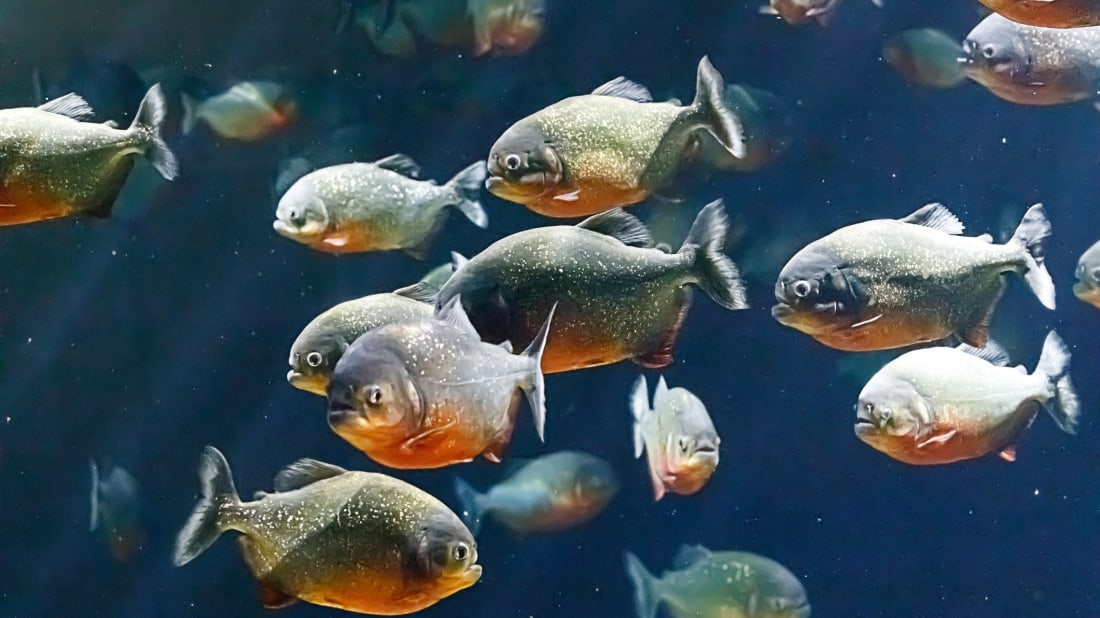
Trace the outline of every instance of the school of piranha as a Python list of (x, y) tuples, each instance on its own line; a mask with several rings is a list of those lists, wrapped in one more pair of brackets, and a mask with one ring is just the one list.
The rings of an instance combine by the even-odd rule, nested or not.
[[(730, 312), (747, 308), (744, 281), (725, 250), (730, 224), (721, 198), (703, 206), (678, 247), (656, 242), (648, 227), (626, 209), (644, 200), (673, 194), (677, 178), (690, 166), (717, 173), (757, 169), (781, 151), (770, 131), (772, 94), (725, 82), (714, 59), (702, 57), (691, 102), (655, 101), (647, 88), (622, 76), (519, 118), (476, 160), (441, 182), (421, 178), (420, 166), (406, 154), (300, 170), (280, 180), (272, 231), (311, 250), (345, 254), (397, 250), (422, 260), (444, 225), (489, 227), (481, 190), (550, 218), (583, 220), (531, 229), (500, 238), (472, 257), (459, 255), (405, 287), (348, 300), (320, 313), (291, 341), (286, 381), (323, 398), (330, 429), (380, 466), (395, 469), (439, 469), (480, 458), (504, 462), (516, 425), (543, 438), (554, 396), (543, 376), (628, 361), (650, 370), (669, 366), (696, 291)], [(855, 401), (854, 437), (887, 456), (911, 465), (941, 465), (991, 455), (1014, 460), (1016, 444), (1043, 409), (1063, 432), (1074, 434), (1081, 415), (1066, 343), (1050, 330), (1031, 370), (1013, 363), (987, 332), (1008, 280), (1019, 280), (1046, 309), (1055, 309), (1055, 285), (1043, 262), (1059, 206), (1031, 205), (1009, 238), (964, 234), (964, 223), (945, 205), (931, 202), (846, 225), (796, 251), (777, 274), (771, 314), (778, 325), (802, 332), (817, 344), (853, 353), (909, 348), (870, 377)], [(620, 489), (615, 471), (596, 454), (559, 450), (530, 461), (484, 492), (457, 480), (458, 514), (432, 495), (387, 474), (352, 471), (309, 458), (292, 463), (250, 501), (240, 498), (225, 456), (208, 446), (198, 459), (201, 498), (177, 537), (174, 560), (179, 567), (197, 559), (223, 533), (233, 529), (266, 608), (302, 601), (371, 615), (413, 614), (476, 583), (481, 575), (475, 536), (488, 518), (521, 534), (576, 527), (596, 516)], [(88, 120), (95, 110), (77, 92), (57, 95), (39, 107), (0, 110), (0, 225), (21, 225), (74, 215), (106, 218), (137, 160), (143, 158), (167, 181), (178, 176), (177, 160), (160, 135), (169, 99), (158, 83), (150, 88), (129, 126)], [(882, 55), (905, 79), (930, 88), (949, 88), (971, 79), (1002, 99), (1027, 106), (1095, 101), (1100, 83), (1100, 0), (981, 0), (991, 11), (961, 43), (934, 28), (904, 32), (888, 40)], [(639, 618), (655, 617), (661, 604), (674, 616), (808, 617), (811, 603), (798, 578), (780, 564), (753, 553), (683, 546), (669, 571), (655, 577), (632, 553), (624, 556)], [(524, 53), (541, 35), (543, 7), (534, 0), (472, 0), (455, 13), (411, 1), (378, 3), (345, 16), (389, 54), (413, 55), (418, 41), (463, 48), (475, 55)], [(719, 465), (721, 443), (704, 402), (684, 388), (641, 376), (624, 399), (623, 423), (633, 422), (634, 456), (645, 459), (655, 498), (699, 493)], [(258, 140), (294, 119), (295, 109), (272, 84), (245, 82), (203, 101), (183, 96), (185, 133), (201, 121), (226, 139)], [(760, 10), (792, 24), (828, 24), (841, 0), (772, 0)], [(1100, 241), (1080, 256), (1073, 293), (1100, 309)], [(93, 461), (93, 529), (110, 513), (95, 506), (102, 493), (135, 482), (120, 468), (102, 481)], [(447, 223), (450, 207), (466, 220)]]

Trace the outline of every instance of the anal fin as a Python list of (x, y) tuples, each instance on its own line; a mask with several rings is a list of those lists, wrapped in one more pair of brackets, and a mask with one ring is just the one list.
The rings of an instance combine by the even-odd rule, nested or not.
[(677, 314), (670, 325), (663, 332), (656, 347), (651, 351), (635, 356), (631, 360), (640, 366), (646, 368), (662, 368), (673, 362), (672, 350), (684, 323), (692, 301), (692, 293), (691, 288), (681, 288), (682, 297)]
[(1005, 447), (999, 452), (999, 456), (1006, 461), (1011, 462), (1016, 461), (1016, 444), (1010, 444)]
[(263, 606), (267, 609), (279, 609), (287, 607), (296, 603), (298, 599), (286, 593), (269, 580), (258, 580), (260, 599)]
[(962, 342), (977, 348), (984, 348), (987, 344), (992, 317), (998, 302), (1004, 292), (1005, 286), (1003, 280), (998, 280), (996, 288), (987, 303), (979, 304), (973, 313), (959, 325), (957, 331)]

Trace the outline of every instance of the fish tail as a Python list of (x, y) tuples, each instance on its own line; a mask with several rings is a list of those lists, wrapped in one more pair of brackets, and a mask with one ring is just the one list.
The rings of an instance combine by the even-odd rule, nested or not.
[(160, 132), (166, 116), (167, 107), (162, 88), (159, 83), (153, 85), (148, 91), (141, 102), (130, 130), (139, 132), (148, 141), (149, 145), (146, 151), (146, 156), (165, 180), (172, 180), (178, 176), (178, 166), (177, 159), (161, 136)]
[(485, 495), (478, 492), (470, 485), (462, 479), (456, 476), (454, 480), (455, 492), (462, 506), (462, 519), (472, 534), (476, 536), (479, 532), (482, 519), (486, 510)]
[(1051, 234), (1051, 226), (1042, 204), (1038, 202), (1028, 209), (1009, 242), (1022, 246), (1025, 251), (1026, 269), (1023, 274), (1025, 281), (1043, 305), (1052, 310), (1055, 308), (1055, 288), (1051, 277), (1044, 264), (1045, 254), (1045, 245)]
[(704, 56), (698, 64), (696, 94), (692, 106), (693, 110), (701, 116), (701, 121), (708, 132), (736, 158), (744, 158), (747, 153), (744, 127), (739, 117), (727, 103), (724, 96), (725, 85), (721, 75), (710, 62), (708, 57)]
[(631, 411), (633, 419), (633, 432), (634, 454), (635, 458), (640, 457), (644, 450), (644, 444), (642, 430), (642, 421), (649, 412), (650, 408), (647, 383), (644, 374), (638, 377), (634, 384), (631, 395)]
[(656, 588), (657, 581), (636, 556), (630, 552), (624, 552), (624, 561), (627, 574), (634, 587), (634, 599), (637, 618), (656, 618), (659, 599)]
[(477, 161), (461, 171), (448, 181), (447, 186), (453, 188), (459, 199), (455, 205), (472, 223), (481, 228), (486, 228), (488, 224), (488, 218), (486, 213), (479, 201), (480, 191), (487, 177), (487, 173), (485, 161)]
[(1035, 373), (1046, 377), (1050, 385), (1051, 397), (1043, 402), (1043, 406), (1062, 430), (1070, 434), (1075, 434), (1079, 420), (1079, 401), (1069, 375), (1071, 355), (1067, 346), (1055, 331), (1051, 331), (1046, 338)]
[(235, 488), (229, 466), (223, 454), (213, 446), (206, 446), (200, 458), (199, 469), (202, 497), (177, 537), (174, 553), (174, 563), (178, 566), (183, 566), (205, 551), (220, 536), (222, 529), (219, 523), (219, 516), (225, 507), (240, 505), (240, 499)]
[(181, 131), (184, 135), (188, 135), (196, 128), (198, 121), (198, 102), (189, 94), (181, 91), (180, 95), (182, 111), (181, 127)]
[(534, 418), (536, 429), (540, 440), (544, 441), (544, 429), (546, 413), (545, 406), (545, 385), (544, 378), (541, 368), (541, 360), (547, 341), (553, 316), (557, 307), (557, 302), (551, 308), (544, 323), (531, 343), (524, 351), (522, 355), (532, 360), (532, 369), (528, 384), (524, 389)]
[(698, 214), (688, 235), (678, 253), (693, 255), (692, 268), (699, 286), (716, 302), (729, 309), (744, 309), (748, 307), (744, 285), (736, 266), (723, 252), (724, 245), (728, 230), (728, 220), (723, 207), (723, 203), (720, 199), (706, 205)]
[(91, 484), (90, 503), (91, 509), (89, 531), (94, 532), (99, 526), (99, 516), (100, 506), (99, 502), (100, 486), (100, 477), (97, 465), (93, 458), (89, 458), (89, 465), (91, 477)]

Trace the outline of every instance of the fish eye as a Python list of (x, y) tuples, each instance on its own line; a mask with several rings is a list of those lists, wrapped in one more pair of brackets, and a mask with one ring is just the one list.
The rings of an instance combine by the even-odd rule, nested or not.
[(378, 385), (373, 385), (369, 387), (368, 386), (366, 399), (367, 403), (374, 406), (381, 404), (383, 399), (382, 389)]
[(981, 52), (984, 57), (988, 59), (992, 59), (995, 55), (996, 51), (993, 45), (986, 45), (982, 48)]
[(684, 437), (680, 437), (678, 440), (678, 445), (681, 452), (685, 454), (688, 452), (689, 446), (687, 439)]
[(1091, 271), (1091, 275), (1092, 279), (1096, 281), (1100, 281), (1100, 267), (1096, 267), (1098, 268), (1095, 268)]
[(864, 404), (864, 409), (867, 414), (870, 415), (874, 414), (875, 408), (873, 404), (868, 402)]
[(509, 170), (512, 171), (519, 169), (522, 163), (522, 160), (520, 156), (516, 154), (510, 154), (505, 157), (504, 162), (505, 167)]
[(460, 562), (464, 562), (468, 558), (469, 554), (469, 547), (464, 543), (459, 543), (454, 546), (453, 551), (453, 556), (456, 561)]
[(322, 364), (323, 360), (323, 356), (318, 352), (314, 351), (306, 354), (306, 361), (309, 366), (314, 368), (318, 367)]
[(804, 280), (800, 280), (793, 283), (792, 290), (796, 297), (802, 298), (806, 297), (810, 292), (812, 287), (809, 281)]

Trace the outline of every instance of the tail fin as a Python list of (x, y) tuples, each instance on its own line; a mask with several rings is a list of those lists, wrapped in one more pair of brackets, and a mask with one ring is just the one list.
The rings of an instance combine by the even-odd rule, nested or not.
[(166, 114), (166, 102), (160, 83), (152, 85), (142, 100), (130, 129), (138, 131), (145, 135), (150, 144), (146, 152), (146, 156), (165, 180), (174, 180), (178, 174), (178, 164), (175, 156), (168, 147), (160, 133)]
[(1046, 338), (1035, 373), (1043, 375), (1049, 380), (1052, 390), (1052, 397), (1043, 403), (1044, 407), (1061, 429), (1067, 433), (1075, 434), (1079, 420), (1079, 401), (1069, 375), (1071, 355), (1067, 346), (1055, 331), (1051, 331)]
[(640, 457), (644, 450), (644, 445), (642, 429), (642, 422), (645, 417), (650, 411), (650, 406), (647, 383), (644, 374), (638, 377), (633, 386), (631, 396), (631, 411), (633, 419), (633, 432), (634, 454), (635, 458)]
[(1027, 269), (1023, 274), (1024, 279), (1041, 303), (1049, 309), (1055, 309), (1055, 286), (1044, 264), (1045, 252), (1045, 244), (1051, 235), (1051, 226), (1041, 202), (1029, 207), (1009, 242), (1024, 246), (1027, 263)]
[(240, 499), (235, 488), (228, 463), (222, 453), (212, 446), (206, 446), (200, 458), (199, 468), (202, 496), (177, 538), (174, 553), (174, 563), (178, 566), (183, 566), (199, 555), (215, 542), (222, 531), (218, 524), (218, 515), (225, 506), (240, 505)]
[(707, 205), (701, 210), (679, 252), (695, 254), (692, 268), (698, 284), (711, 298), (724, 307), (734, 310), (748, 308), (744, 286), (737, 269), (733, 262), (723, 253), (724, 244), (728, 229), (728, 219), (725, 213), (722, 200), (717, 200)]
[(485, 496), (477, 491), (465, 481), (455, 476), (455, 492), (462, 506), (462, 519), (472, 534), (476, 537), (479, 532), (482, 519), (486, 512)]
[(656, 618), (659, 599), (655, 585), (657, 581), (636, 556), (630, 552), (625, 552), (624, 559), (627, 574), (634, 587), (634, 595), (636, 614), (638, 618)]
[(710, 62), (708, 57), (704, 56), (698, 64), (696, 92), (692, 107), (701, 117), (707, 129), (714, 137), (731, 155), (740, 159), (745, 157), (747, 153), (744, 127), (739, 117), (727, 104), (724, 97), (725, 86), (721, 75)]
[(477, 161), (461, 171), (448, 181), (447, 186), (454, 189), (460, 200), (454, 205), (473, 223), (480, 228), (486, 228), (488, 224), (488, 217), (479, 201), (480, 191), (487, 177), (487, 173), (485, 161)]
[(181, 92), (180, 95), (182, 109), (181, 132), (185, 135), (189, 134), (196, 128), (198, 121), (198, 117), (197, 108), (199, 104), (191, 95), (185, 92)]
[(557, 302), (551, 308), (545, 322), (531, 343), (521, 355), (533, 359), (533, 367), (529, 385), (525, 390), (534, 419), (539, 439), (544, 441), (544, 429), (546, 413), (545, 406), (545, 387), (544, 378), (541, 368), (541, 361), (548, 337), (553, 316), (557, 307)]

